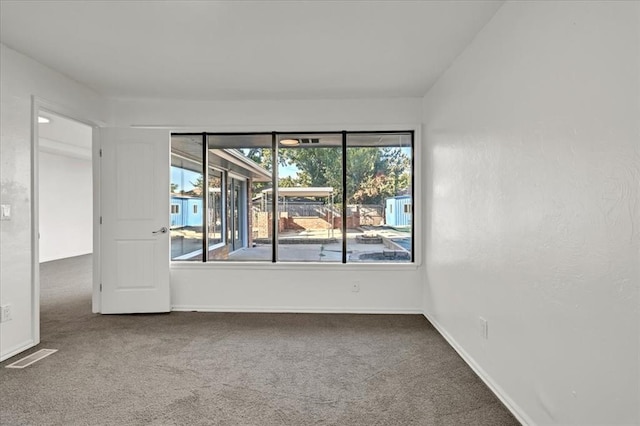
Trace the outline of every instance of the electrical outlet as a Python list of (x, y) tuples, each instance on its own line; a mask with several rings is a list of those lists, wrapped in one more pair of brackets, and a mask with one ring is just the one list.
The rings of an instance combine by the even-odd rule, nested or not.
[(485, 318), (481, 317), (479, 317), (480, 323), (480, 334), (483, 339), (488, 339), (488, 322)]
[(4, 305), (0, 306), (0, 322), (4, 322), (8, 321), (12, 319), (12, 314), (11, 305), (7, 304), (8, 305)]
[(3, 204), (1, 205), (0, 206), (0, 220), (10, 220), (11, 216), (11, 205), (9, 204)]
[(360, 288), (360, 283), (356, 281), (352, 283), (352, 292), (359, 292)]

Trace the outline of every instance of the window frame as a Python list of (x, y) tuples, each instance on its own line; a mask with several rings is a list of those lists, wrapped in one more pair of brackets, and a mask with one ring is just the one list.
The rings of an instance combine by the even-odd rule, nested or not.
[[(278, 145), (276, 141), (279, 135), (300, 134), (308, 135), (335, 134), (343, 134), (343, 140), (342, 151), (346, 154), (346, 135), (369, 134), (406, 134), (410, 136), (411, 143), (410, 148), (410, 186), (411, 206), (409, 214), (411, 215), (411, 244), (410, 248), (411, 260), (406, 262), (344, 262), (335, 262), (277, 261), (277, 220), (271, 220), (274, 230), (272, 246), (273, 254), (271, 261), (210, 261), (203, 256), (203, 262), (197, 261), (170, 260), (172, 268), (188, 269), (194, 267), (198, 268), (211, 266), (235, 269), (239, 268), (258, 269), (290, 269), (307, 268), (325, 270), (334, 267), (353, 269), (368, 269), (373, 268), (396, 269), (414, 269), (422, 266), (422, 240), (416, 240), (416, 235), (421, 235), (423, 203), (421, 193), (416, 186), (416, 182), (421, 182), (420, 172), (422, 163), (420, 137), (421, 125), (414, 125), (366, 126), (372, 130), (351, 129), (338, 131), (332, 129), (307, 131), (295, 130), (268, 130), (244, 131), (240, 128), (236, 131), (201, 131), (187, 131), (183, 128), (175, 131), (171, 131), (170, 136), (193, 136), (200, 135), (204, 138), (214, 135), (219, 136), (272, 135), (272, 152), (274, 165), (278, 160)], [(277, 194), (278, 171), (276, 166), (272, 172), (273, 178), (273, 186)], [(207, 144), (203, 142), (203, 151), (205, 157), (202, 164), (207, 164), (208, 159)], [(222, 179), (226, 181), (228, 171), (224, 170)], [(223, 241), (216, 245), (222, 245), (228, 243), (227, 239), (223, 237)], [(343, 237), (343, 244), (346, 245), (347, 238)], [(346, 155), (343, 155), (343, 161), (346, 161)], [(208, 173), (204, 182), (208, 182)], [(347, 172), (343, 167), (343, 175)], [(278, 197), (273, 197), (274, 202)], [(345, 183), (343, 178), (343, 187)]]
[[(213, 250), (221, 247), (227, 244), (226, 231), (227, 222), (226, 215), (221, 215), (221, 228), (220, 241), (213, 244), (209, 243), (208, 250)], [(210, 173), (213, 169), (214, 172), (220, 173), (221, 188), (226, 188), (227, 171), (216, 167), (209, 166), (208, 178), (210, 182)], [(221, 206), (226, 202), (226, 192), (221, 190)], [(208, 234), (209, 230), (207, 228), (206, 233)], [(220, 210), (224, 213), (224, 208)], [(206, 208), (209, 209), (208, 203)], [(209, 214), (207, 209), (206, 214)], [(207, 261), (205, 263), (212, 263)], [(206, 238), (209, 240), (209, 237)]]

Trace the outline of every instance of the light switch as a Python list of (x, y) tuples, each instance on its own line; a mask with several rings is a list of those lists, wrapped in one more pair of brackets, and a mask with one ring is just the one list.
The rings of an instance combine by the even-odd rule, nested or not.
[(1, 205), (0, 206), (0, 220), (10, 220), (11, 214), (11, 205), (7, 204), (3, 204)]

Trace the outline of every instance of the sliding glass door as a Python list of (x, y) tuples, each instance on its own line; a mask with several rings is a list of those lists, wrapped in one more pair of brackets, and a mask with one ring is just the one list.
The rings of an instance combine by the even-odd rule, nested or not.
[(229, 233), (229, 241), (231, 244), (231, 252), (236, 251), (246, 247), (246, 205), (247, 201), (246, 192), (246, 180), (234, 178), (230, 178), (228, 193), (229, 203), (228, 213)]

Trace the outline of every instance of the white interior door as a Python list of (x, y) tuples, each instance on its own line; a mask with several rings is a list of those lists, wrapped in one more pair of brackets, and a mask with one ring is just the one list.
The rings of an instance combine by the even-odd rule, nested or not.
[(101, 250), (102, 270), (101, 313), (170, 312), (169, 261), (170, 254), (169, 215), (169, 174), (170, 134), (165, 130), (105, 128), (100, 130), (101, 155)]

